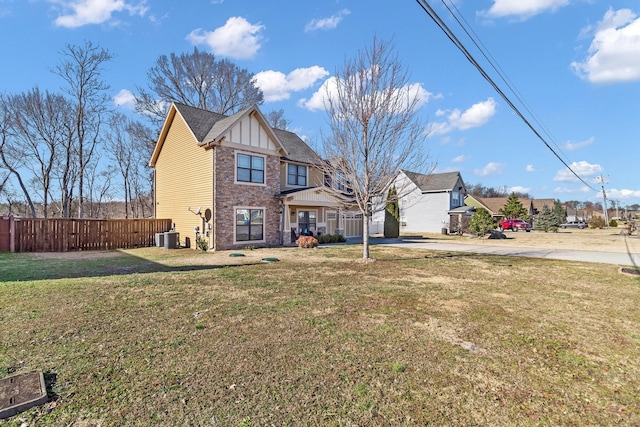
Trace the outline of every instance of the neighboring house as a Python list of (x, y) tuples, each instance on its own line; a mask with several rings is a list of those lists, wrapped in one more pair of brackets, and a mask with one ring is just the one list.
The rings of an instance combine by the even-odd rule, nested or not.
[[(393, 181), (399, 193), (400, 231), (408, 233), (440, 233), (444, 227), (448, 230), (450, 221), (450, 211), (463, 206), (466, 193), (466, 188), (460, 173), (454, 172), (431, 174), (423, 174), (401, 170)], [(372, 233), (382, 233), (384, 228), (384, 210), (372, 215)]]
[(587, 218), (586, 211), (583, 209), (565, 208), (566, 216), (566, 222), (587, 222)]
[[(483, 198), (478, 196), (468, 195), (464, 201), (465, 205), (488, 210), (498, 222), (506, 218), (499, 212), (505, 205), (508, 199), (507, 197), (503, 197)], [(533, 217), (541, 211), (544, 205), (547, 205), (550, 209), (554, 208), (555, 199), (538, 199), (518, 198), (527, 211), (529, 216)]]
[(294, 133), (272, 128), (256, 105), (230, 116), (226, 116), (174, 102), (169, 111), (150, 161), (150, 166), (154, 168), (154, 194), (155, 216), (159, 218), (171, 218), (183, 246), (195, 246), (197, 237), (206, 240), (210, 249), (221, 250), (254, 246), (275, 246), (291, 243), (299, 233), (317, 234), (339, 233), (347, 237), (362, 235), (362, 219), (343, 209), (346, 199), (340, 192), (324, 185), (325, 178), (321, 168), (322, 159)]

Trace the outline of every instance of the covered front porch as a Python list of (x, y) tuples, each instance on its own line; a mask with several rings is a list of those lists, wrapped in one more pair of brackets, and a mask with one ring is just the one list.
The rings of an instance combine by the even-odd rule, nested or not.
[(310, 188), (291, 190), (282, 193), (282, 227), (283, 245), (295, 244), (296, 239), (302, 235), (316, 236), (330, 234), (330, 235), (339, 234), (346, 238), (362, 236), (362, 216), (345, 208), (345, 201), (342, 196), (323, 187)]

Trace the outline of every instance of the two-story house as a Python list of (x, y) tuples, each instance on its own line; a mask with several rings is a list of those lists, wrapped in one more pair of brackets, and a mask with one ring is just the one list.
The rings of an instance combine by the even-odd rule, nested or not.
[[(452, 172), (425, 174), (402, 170), (397, 175), (392, 183), (398, 193), (398, 201), (400, 213), (400, 231), (407, 233), (441, 233), (443, 228), (449, 228), (451, 211), (464, 205), (464, 198), (466, 194), (466, 188), (460, 172)], [(382, 233), (384, 228), (384, 212), (381, 208), (372, 217), (371, 229), (373, 233)]]
[(294, 133), (272, 128), (256, 105), (229, 116), (223, 115), (173, 102), (170, 108), (149, 164), (154, 170), (154, 201), (156, 218), (172, 218), (175, 231), (179, 233), (182, 246), (194, 246), (197, 239), (205, 239), (210, 249), (220, 250), (254, 246), (275, 246), (292, 243), (298, 234), (339, 233), (347, 237), (359, 235), (362, 231), (362, 219), (344, 209), (347, 201), (341, 193), (325, 185), (321, 158)]

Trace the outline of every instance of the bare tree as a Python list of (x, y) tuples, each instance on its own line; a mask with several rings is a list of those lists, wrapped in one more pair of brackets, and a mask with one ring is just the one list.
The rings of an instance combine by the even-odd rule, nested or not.
[(153, 215), (153, 200), (152, 196), (153, 178), (153, 174), (152, 169), (148, 166), (148, 162), (152, 155), (156, 142), (155, 136), (150, 128), (138, 121), (131, 120), (126, 128), (133, 145), (136, 147), (135, 154), (136, 162), (131, 174), (132, 204), (134, 217), (139, 218), (145, 218)]
[[(427, 166), (422, 145), (428, 134), (423, 123), (418, 117), (420, 94), (409, 82), (408, 72), (401, 64), (390, 42), (381, 41), (374, 37), (372, 46), (358, 52), (355, 58), (345, 60), (343, 67), (334, 75), (335, 87), (327, 86), (325, 105), (329, 119), (330, 135), (324, 139), (324, 155), (328, 160), (326, 174), (335, 179), (344, 179), (354, 203), (363, 217), (363, 260), (370, 260), (369, 241), (369, 221), (375, 209), (384, 209), (385, 204), (378, 201), (385, 200), (389, 185), (401, 168), (417, 171), (422, 170)], [(398, 188), (397, 197), (402, 197), (402, 189)]]
[(101, 76), (105, 63), (112, 59), (112, 53), (89, 42), (85, 42), (83, 46), (68, 45), (62, 53), (63, 61), (54, 69), (54, 73), (61, 77), (67, 85), (63, 89), (69, 96), (73, 104), (74, 122), (74, 149), (77, 160), (78, 194), (78, 217), (83, 218), (85, 177), (86, 171), (94, 156), (101, 137), (101, 129), (107, 109), (108, 93), (109, 86), (103, 81)]
[(33, 200), (35, 196), (41, 200), (43, 216), (48, 217), (50, 201), (53, 200), (54, 168), (58, 151), (68, 134), (66, 124), (66, 119), (68, 111), (65, 107), (63, 96), (47, 92), (43, 93), (37, 87), (28, 92), (2, 97), (3, 120), (2, 161), (5, 166), (17, 179), (31, 209), (32, 216), (37, 215)]
[(173, 101), (227, 115), (232, 114), (246, 107), (263, 102), (263, 93), (255, 84), (253, 73), (239, 67), (227, 59), (217, 60), (214, 55), (194, 48), (193, 53), (162, 55), (157, 59), (156, 63), (148, 72), (148, 90), (139, 88), (135, 103), (137, 111), (149, 118), (154, 124), (159, 125), (164, 121), (169, 106)]
[[(9, 118), (8, 111), (4, 103), (5, 101), (5, 97), (0, 95), (0, 155), (2, 155), (7, 140), (9, 135)], [(8, 191), (7, 188), (11, 175), (11, 171), (5, 165), (5, 168), (0, 167), (0, 194)]]
[[(467, 190), (469, 194), (476, 196), (485, 198), (504, 197), (508, 197), (511, 193), (506, 186), (496, 188), (492, 187), (487, 187), (483, 185), (478, 183), (479, 184), (471, 184), (467, 185)], [(520, 192), (514, 192), (520, 198), (531, 198), (528, 193)]]
[(112, 188), (112, 179), (116, 174), (116, 170), (115, 166), (111, 165), (101, 169), (93, 162), (92, 167), (88, 168), (87, 181), (88, 198), (87, 199), (87, 217), (92, 218), (107, 218), (109, 213), (105, 211), (105, 206), (113, 199)]
[(151, 179), (150, 169), (146, 166), (151, 154), (152, 147), (148, 138), (149, 130), (140, 123), (129, 119), (121, 114), (114, 114), (110, 120), (110, 133), (107, 137), (106, 149), (109, 156), (114, 162), (117, 170), (122, 179), (124, 194), (125, 218), (133, 217), (137, 218), (144, 214), (146, 206), (142, 205), (150, 191), (151, 185)]
[(271, 127), (284, 130), (288, 130), (288, 126), (292, 122), (284, 116), (284, 109), (279, 110), (273, 110), (266, 114), (266, 118), (269, 123)]

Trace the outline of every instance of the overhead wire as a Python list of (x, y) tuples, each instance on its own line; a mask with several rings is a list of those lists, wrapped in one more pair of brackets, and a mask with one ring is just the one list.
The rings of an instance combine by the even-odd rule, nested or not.
[[(476, 33), (452, 0), (447, 1), (441, 0), (443, 4), (456, 21), (483, 56), (514, 95), (532, 119), (566, 160), (567, 156), (562, 151), (558, 145), (554, 137), (546, 126), (538, 120), (533, 112), (520, 92), (510, 79), (506, 73), (491, 54), (486, 46), (482, 42)], [(448, 2), (455, 11), (450, 8)]]
[[(538, 138), (569, 171), (581, 182), (594, 191), (598, 191), (574, 170), (571, 167), (566, 160), (561, 157), (557, 152), (530, 121), (511, 100), (469, 51), (426, 0), (416, 0), (419, 5), (444, 33), (450, 40), (463, 54), (467, 59), (480, 73), (485, 79)], [(478, 35), (472, 36), (469, 32), (443, 0), (442, 2), (477, 48), (481, 52), (485, 59), (492, 67), (509, 88), (537, 124), (542, 128), (542, 132), (547, 134), (552, 139), (550, 135), (542, 125), (537, 121), (517, 90), (514, 87), (500, 67), (494, 64), (495, 60), (488, 54), (485, 51), (476, 40)]]

